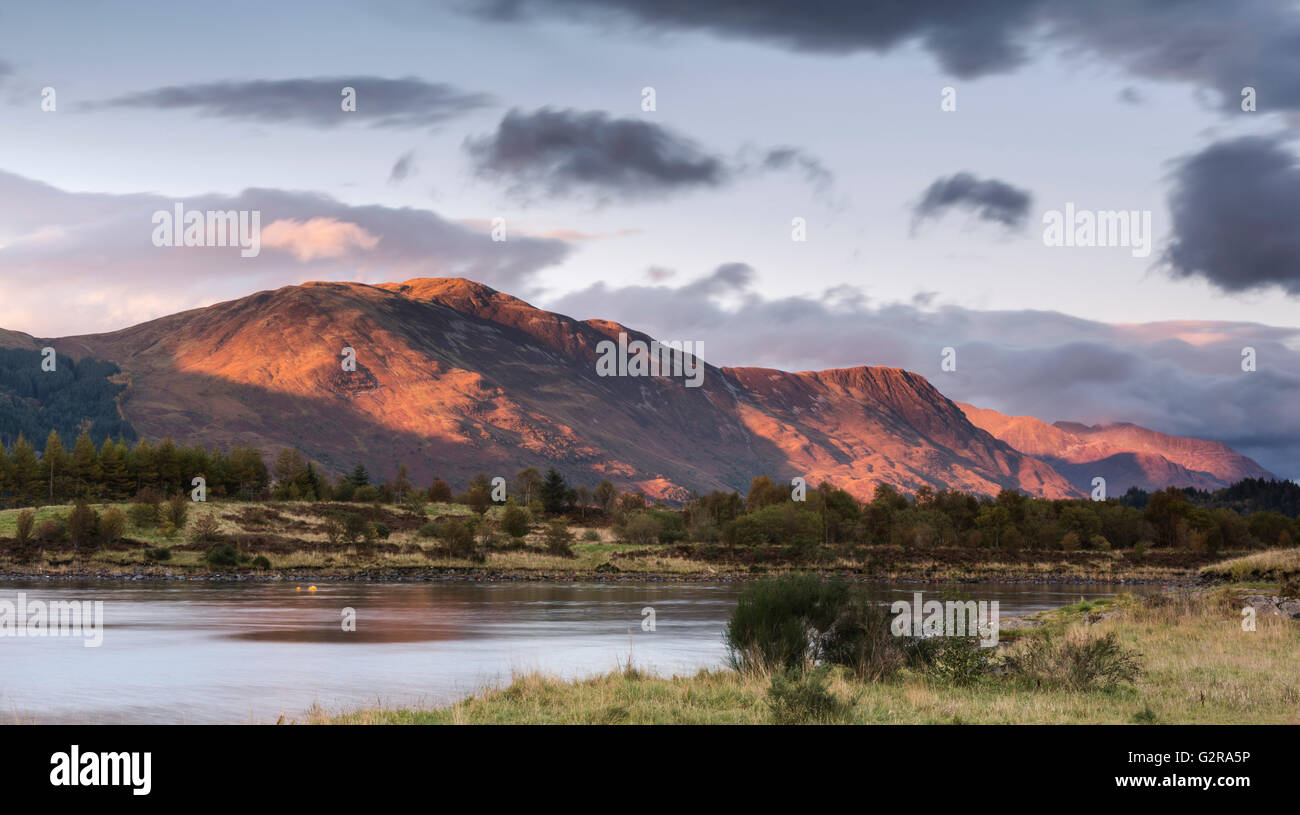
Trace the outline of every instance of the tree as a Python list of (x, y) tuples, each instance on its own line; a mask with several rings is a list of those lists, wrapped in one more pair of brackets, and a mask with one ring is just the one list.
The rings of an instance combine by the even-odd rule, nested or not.
[(444, 480), (439, 478), (434, 481), (428, 491), (428, 496), (431, 503), (448, 503), (452, 501), (453, 497), (452, 490), (449, 484)]
[(52, 429), (48, 436), (42, 453), (41, 464), (42, 475), (47, 479), (47, 498), (49, 503), (56, 503), (56, 498), (61, 499), (67, 494), (66, 483), (69, 465), (67, 454), (57, 431)]
[(89, 431), (89, 426), (84, 424), (75, 442), (70, 465), (70, 472), (74, 485), (76, 495), (80, 497), (90, 497), (101, 491), (101, 481), (102, 475), (100, 461)]
[(357, 463), (348, 479), (354, 487), (359, 488), (370, 484), (370, 478), (366, 469), (362, 464)]
[(518, 472), (514, 479), (514, 488), (515, 494), (520, 502), (525, 505), (529, 504), (538, 495), (542, 485), (542, 477), (536, 468), (528, 467)]
[(612, 513), (617, 503), (619, 497), (617, 488), (607, 479), (603, 479), (596, 487), (594, 493), (594, 499), (598, 507), (606, 514)]
[(412, 486), (405, 463), (399, 465), (397, 472), (391, 485), (395, 500), (400, 503), (404, 501), (407, 495), (411, 490)]
[(574, 555), (571, 545), (574, 536), (567, 526), (563, 519), (555, 518), (548, 523), (544, 536), (544, 540), (549, 554), (562, 557), (573, 557)]
[(10, 467), (10, 477), (15, 493), (23, 503), (36, 503), (44, 493), (40, 465), (36, 457), (34, 448), (20, 432), (14, 445)]
[(551, 513), (563, 512), (569, 502), (569, 489), (564, 477), (553, 467), (548, 470), (540, 490), (540, 497), (546, 512)]
[(762, 474), (752, 480), (746, 499), (746, 508), (748, 512), (755, 512), (769, 506), (781, 503), (789, 496), (784, 490), (776, 486), (768, 476)]
[(531, 520), (527, 511), (513, 502), (506, 506), (501, 519), (501, 526), (504, 531), (513, 538), (523, 538), (528, 532), (531, 526)]

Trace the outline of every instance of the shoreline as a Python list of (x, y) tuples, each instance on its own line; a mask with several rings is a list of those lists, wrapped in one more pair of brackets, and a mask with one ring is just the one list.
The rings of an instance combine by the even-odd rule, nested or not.
[(286, 583), (291, 582), (335, 583), (395, 583), (447, 582), (488, 583), (742, 583), (751, 582), (788, 573), (814, 573), (825, 579), (846, 579), (856, 583), (909, 582), (941, 585), (953, 582), (966, 584), (1042, 585), (1046, 584), (1122, 586), (1127, 585), (1194, 585), (1199, 581), (1195, 573), (1161, 576), (1086, 577), (1078, 575), (1052, 573), (1015, 576), (974, 575), (963, 577), (902, 573), (871, 575), (849, 572), (811, 569), (764, 573), (726, 573), (624, 572), (615, 574), (589, 571), (561, 572), (516, 572), (439, 569), (411, 573), (392, 570), (323, 573), (286, 571), (270, 573), (227, 573), (217, 572), (183, 573), (143, 571), (86, 571), (53, 573), (0, 571), (0, 584), (24, 582), (144, 582)]

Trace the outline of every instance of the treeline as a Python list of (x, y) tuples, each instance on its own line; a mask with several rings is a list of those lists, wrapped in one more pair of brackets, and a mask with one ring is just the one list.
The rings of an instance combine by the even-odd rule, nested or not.
[(742, 545), (773, 544), (812, 546), (822, 543), (888, 544), (906, 548), (953, 547), (1059, 550), (1147, 549), (1156, 545), (1212, 553), (1220, 550), (1291, 546), (1300, 538), (1300, 521), (1275, 511), (1240, 512), (1224, 507), (1208, 508), (1194, 504), (1183, 489), (1171, 488), (1147, 495), (1142, 509), (1120, 501), (1058, 500), (1034, 498), (1010, 489), (991, 497), (923, 487), (910, 497), (887, 485), (878, 485), (871, 501), (863, 503), (827, 482), (808, 492), (803, 501), (792, 500), (791, 491), (762, 476), (753, 480), (748, 495), (715, 491), (688, 504), (680, 516), (685, 529), (664, 525), (669, 538)]
[(121, 371), (111, 363), (87, 358), (78, 361), (63, 355), (56, 357), (55, 371), (42, 370), (43, 356), (36, 350), (0, 348), (0, 445), (12, 447), (21, 433), (29, 439), (42, 439), (53, 429), (65, 438), (74, 438), (83, 426), (88, 425), (92, 440), (99, 446), (108, 438), (137, 439), (136, 431), (119, 413), (116, 399), (126, 386), (110, 380)]
[[(1293, 518), (1300, 516), (1300, 484), (1290, 481), (1249, 478), (1212, 492), (1189, 487), (1181, 490), (1186, 500), (1193, 505), (1209, 509), (1230, 509), (1242, 514), (1267, 511), (1280, 513)], [(1134, 486), (1120, 499), (1121, 503), (1141, 509), (1146, 507), (1151, 494)]]
[(559, 471), (525, 468), (502, 484), (480, 472), (459, 493), (442, 478), (427, 486), (413, 484), (402, 464), (391, 478), (374, 480), (363, 465), (331, 480), (295, 449), (282, 449), (269, 468), (257, 448), (236, 446), (225, 452), (143, 439), (132, 445), (120, 438), (97, 445), (84, 428), (69, 451), (57, 431), (50, 431), (40, 457), (22, 434), (10, 448), (0, 447), (0, 503), (11, 507), (82, 501), (126, 501), (142, 494), (167, 497), (189, 493), (194, 477), (203, 477), (209, 498), (409, 504), (422, 513), (425, 502), (466, 504), (481, 515), (496, 504), (528, 508), (532, 517), (567, 515), (609, 523), (622, 540), (638, 544), (706, 543), (808, 547), (823, 544), (891, 545), (906, 548), (955, 547), (1061, 550), (1144, 549), (1155, 546), (1206, 552), (1294, 545), (1300, 538), (1300, 520), (1272, 508), (1293, 506), (1295, 484), (1251, 479), (1212, 493), (1174, 488), (1152, 493), (1130, 490), (1123, 498), (1104, 501), (1039, 499), (1008, 489), (993, 497), (922, 487), (912, 496), (880, 484), (870, 501), (862, 502), (826, 481), (796, 500), (790, 488), (759, 475), (746, 493), (713, 491), (674, 509), (639, 492), (622, 492), (606, 479), (593, 486), (571, 485)]

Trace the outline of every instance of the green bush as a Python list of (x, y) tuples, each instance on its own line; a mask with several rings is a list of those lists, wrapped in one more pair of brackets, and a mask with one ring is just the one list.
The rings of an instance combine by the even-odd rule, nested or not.
[(654, 545), (659, 540), (660, 526), (659, 520), (648, 513), (641, 512), (633, 515), (622, 524), (619, 531), (620, 537), (627, 543), (640, 546)]
[(469, 557), (474, 551), (474, 538), (472, 530), (464, 521), (453, 518), (447, 518), (438, 524), (437, 536), (452, 557)]
[(807, 672), (790, 670), (774, 673), (766, 695), (772, 724), (785, 725), (843, 722), (853, 706), (835, 696), (827, 686), (828, 667), (823, 666)]
[(146, 548), (143, 553), (148, 560), (155, 561), (166, 561), (171, 559), (172, 553), (170, 549), (166, 547), (155, 547), (151, 548)]
[(816, 659), (820, 636), (830, 628), (839, 616), (848, 598), (849, 587), (846, 583), (822, 581), (812, 575), (762, 580), (749, 584), (741, 591), (736, 608), (725, 630), (725, 637), (730, 665), (743, 672), (801, 669)]
[(23, 509), (17, 514), (16, 523), (15, 540), (20, 544), (28, 544), (32, 539), (36, 516), (34, 511), (30, 509)]
[(439, 523), (431, 521), (420, 527), (417, 532), (417, 536), (421, 538), (437, 538), (439, 534)]
[(223, 544), (213, 548), (206, 553), (204, 559), (211, 568), (230, 568), (235, 567), (238, 563), (238, 554), (235, 548), (229, 544)]
[(544, 536), (544, 540), (548, 554), (561, 557), (575, 557), (571, 544), (574, 536), (563, 519), (557, 518), (550, 521), (547, 525)]
[(1061, 685), (1078, 690), (1096, 687), (1107, 687), (1136, 679), (1141, 674), (1140, 653), (1122, 646), (1114, 631), (1099, 637), (1082, 637), (1057, 639), (1047, 633), (1027, 640), (1009, 657), (1008, 664), (1014, 674), (1034, 682)]
[(128, 521), (125, 513), (115, 507), (109, 507), (103, 511), (99, 519), (98, 528), (100, 538), (104, 541), (110, 543), (117, 542), (124, 536)]
[(271, 566), (269, 559), (264, 555), (259, 554), (252, 559), (251, 564), (254, 568), (261, 570), (269, 569)]
[(171, 497), (162, 507), (162, 516), (163, 522), (171, 525), (178, 530), (185, 528), (189, 507), (189, 503), (183, 495), (178, 494)]
[(501, 527), (511, 538), (522, 538), (527, 535), (531, 527), (531, 519), (528, 511), (514, 504), (505, 506), (501, 519)]
[(862, 680), (873, 681), (893, 675), (906, 659), (905, 640), (893, 635), (890, 630), (891, 616), (886, 608), (872, 601), (860, 591), (852, 591), (847, 598), (835, 619), (820, 641), (818, 657), (822, 661), (847, 667)]
[(388, 539), (391, 533), (389, 527), (385, 524), (381, 522), (375, 522), (371, 525), (372, 527), (374, 538), (381, 539)]
[(81, 547), (90, 545), (95, 542), (98, 532), (98, 514), (83, 500), (76, 503), (68, 516), (67, 527), (67, 536), (75, 546)]

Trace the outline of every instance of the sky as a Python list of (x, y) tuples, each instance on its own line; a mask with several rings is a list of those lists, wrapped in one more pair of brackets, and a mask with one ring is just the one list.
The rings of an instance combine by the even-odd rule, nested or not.
[[(0, 16), (0, 327), (46, 337), (94, 333), (304, 280), (398, 281), (421, 276), (466, 276), (572, 317), (614, 319), (663, 338), (703, 341), (710, 363), (806, 369), (868, 364), (904, 367), (926, 375), (949, 397), (1048, 421), (1132, 421), (1161, 431), (1224, 440), (1284, 477), (1300, 477), (1300, 318), (1300, 168), (1294, 143), (1300, 109), (1300, 14), (1292, 3), (1145, 0), (880, 3), (768, 0), (488, 0), (473, 2), (305, 2), (7, 4)], [(195, 208), (261, 212), (261, 253), (243, 258), (238, 248), (154, 246), (154, 212)], [(1044, 219), (1069, 211), (1126, 211), (1151, 229), (1144, 246), (1047, 245)], [(944, 347), (957, 349), (956, 371), (940, 367)], [(355, 89), (356, 110), (343, 111), (342, 89)], [(1255, 371), (1241, 370), (1245, 347), (1255, 349)], [(506, 241), (492, 241), (493, 223), (504, 224)]]

